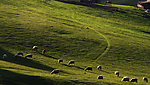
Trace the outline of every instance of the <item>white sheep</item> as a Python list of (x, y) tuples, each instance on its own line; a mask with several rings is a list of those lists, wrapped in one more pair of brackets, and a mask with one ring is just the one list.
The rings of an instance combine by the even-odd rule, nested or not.
[(102, 69), (102, 66), (98, 65), (100, 66), (97, 66), (97, 69), (100, 70)]
[(92, 72), (92, 67), (87, 67), (83, 70), (87, 71), (85, 70), (91, 70)]
[(68, 63), (68, 65), (73, 64), (75, 65), (75, 61), (74, 60), (70, 60)]
[(132, 82), (136, 82), (137, 84), (137, 78), (133, 78), (129, 81)]
[(143, 80), (146, 82), (148, 82), (148, 78), (147, 77), (143, 77)]
[(148, 9), (144, 12), (149, 13), (150, 13), (150, 9)]
[(115, 71), (115, 74), (118, 78), (119, 76), (119, 71)]
[(121, 81), (129, 81), (129, 77), (123, 77)]
[(32, 58), (32, 54), (27, 54), (25, 57), (25, 58), (29, 57)]
[(37, 50), (39, 48), (37, 46), (33, 46), (32, 50)]
[(63, 59), (59, 59), (58, 62), (59, 63), (63, 62)]
[(8, 56), (6, 55), (5, 53), (3, 56), (3, 59), (6, 59), (4, 58)]
[(104, 76), (100, 75), (96, 78), (99, 79), (103, 79), (103, 77)]
[(53, 74), (58, 74), (59, 75), (60, 70), (59, 69), (55, 69), (50, 73)]

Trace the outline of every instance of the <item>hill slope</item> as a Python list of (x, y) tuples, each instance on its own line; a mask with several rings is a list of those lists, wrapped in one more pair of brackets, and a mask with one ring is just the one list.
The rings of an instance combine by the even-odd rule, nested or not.
[[(55, 1), (51, 1), (45, 2), (42, 0), (2, 0), (0, 3), (1, 6), (0, 11), (0, 56), (1, 54), (0, 63), (0, 83), (3, 85), (22, 85), (29, 84), (27, 85), (39, 84), (37, 85), (46, 84), (62, 85), (71, 84), (90, 84), (101, 85), (107, 84), (115, 85), (119, 84), (124, 85), (130, 84), (127, 82), (120, 82), (122, 76), (136, 77), (140, 80), (137, 84), (141, 85), (142, 84), (147, 85), (150, 83), (145, 83), (141, 78), (145, 76), (150, 78), (149, 72), (150, 68), (149, 54), (150, 46), (149, 44), (150, 40), (150, 28), (150, 18), (146, 18), (143, 14), (141, 10), (137, 10), (137, 8), (129, 6), (117, 5), (107, 6), (101, 5), (97, 6), (93, 5), (92, 6), (86, 5), (77, 5)], [(16, 53), (22, 51), (23, 51), (25, 55), (29, 53), (33, 54), (33, 58), (25, 59), (23, 55), (17, 59), (13, 57)], [(50, 72), (56, 68), (61, 69), (60, 75), (50, 75)], [(88, 72), (84, 72), (83, 69), (88, 66), (93, 66), (93, 71)], [(69, 60), (76, 60), (75, 66), (71, 66), (67, 65)], [(121, 77), (118, 78), (113, 74), (116, 70), (120, 71)], [(64, 58), (64, 64), (58, 64), (57, 61), (59, 58)], [(30, 49), (36, 44), (39, 48), (37, 52)], [(97, 80), (97, 75), (103, 75), (105, 79), (101, 80)], [(102, 71), (98, 71), (96, 68), (97, 65), (102, 65)], [(42, 55), (40, 51), (44, 49), (47, 51), (45, 55)], [(9, 56), (4, 59), (1, 58), (5, 52)]]

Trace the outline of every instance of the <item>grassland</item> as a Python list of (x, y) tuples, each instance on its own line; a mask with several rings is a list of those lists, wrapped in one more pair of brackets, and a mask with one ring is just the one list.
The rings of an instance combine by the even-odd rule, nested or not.
[[(150, 78), (150, 59), (149, 55), (150, 45), (150, 28), (150, 18), (147, 18), (143, 11), (144, 10), (139, 10), (135, 7), (120, 5), (114, 5), (108, 6), (100, 4), (98, 7), (78, 5), (60, 2), (56, 1), (52, 1), (44, 2), (44, 0), (1, 0), (0, 3), (0, 53), (0, 84), (5, 85), (71, 85), (133, 85), (149, 85), (150, 83), (147, 83), (142, 80), (143, 76)], [(25, 55), (29, 53), (33, 54), (33, 58), (25, 59), (24, 56), (16, 59), (12, 57), (19, 51), (23, 51)], [(121, 77), (128, 76), (131, 78), (135, 77), (138, 78), (138, 83), (121, 82)], [(50, 72), (56, 68), (61, 69), (60, 75), (50, 75)], [(88, 72), (84, 72), (83, 69), (88, 66), (93, 66), (93, 71)], [(71, 66), (67, 65), (69, 60), (75, 60), (76, 62), (75, 66)], [(57, 61), (59, 58), (64, 58), (64, 64), (58, 64)], [(113, 74), (116, 70), (120, 71), (120, 77), (118, 78)], [(35, 44), (39, 47), (38, 51), (30, 50)], [(97, 75), (103, 75), (105, 79), (101, 80), (97, 80)], [(96, 68), (97, 65), (102, 65), (102, 71), (98, 71)], [(3, 60), (2, 57), (5, 52), (9, 56)], [(46, 54), (42, 55), (40, 51), (46, 49)]]

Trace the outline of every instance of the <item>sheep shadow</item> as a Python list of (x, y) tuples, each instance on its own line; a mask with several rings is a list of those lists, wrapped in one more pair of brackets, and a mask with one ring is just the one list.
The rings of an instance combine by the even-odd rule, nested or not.
[(73, 67), (83, 70), (85, 69), (78, 66), (73, 65), (61, 64), (68, 67)]
[(45, 54), (43, 54), (39, 51), (35, 51), (39, 54), (50, 58), (56, 59), (60, 59), (58, 58), (56, 58), (52, 56)]
[(17, 85), (21, 84), (26, 85), (51, 85), (52, 84), (53, 85), (53, 81), (49, 79), (46, 79), (42, 77), (38, 76), (31, 76), (18, 73), (14, 72), (8, 70), (0, 69), (0, 75), (1, 73), (0, 77), (0, 81), (2, 85)]
[(89, 73), (95, 74), (99, 74), (99, 73), (92, 71), (84, 71), (84, 74)]
[[(6, 53), (8, 57), (4, 59), (1, 58), (1, 56), (0, 56), (0, 60), (9, 62), (21, 65), (34, 68), (43, 70), (47, 71), (51, 71), (50, 72), (54, 69), (56, 68), (52, 68), (52, 67), (41, 64), (40, 63), (40, 62), (32, 60), (32, 58), (27, 59), (29, 58), (25, 58), (21, 56), (20, 57), (18, 56), (19, 57), (14, 57), (14, 54), (11, 53), (5, 50), (0, 47), (0, 55), (3, 55), (5, 53)], [(8, 68), (15, 69), (25, 70), (25, 69), (10, 67)], [(71, 74), (65, 71), (61, 70), (60, 72), (68, 74)], [(8, 67), (4, 67), (2, 68), (6, 68)]]
[(111, 73), (104, 70), (99, 70), (101, 71), (108, 74), (112, 74)]

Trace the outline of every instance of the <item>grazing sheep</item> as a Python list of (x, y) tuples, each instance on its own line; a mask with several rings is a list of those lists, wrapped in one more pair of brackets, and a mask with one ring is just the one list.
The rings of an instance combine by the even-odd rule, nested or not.
[(129, 81), (129, 77), (123, 77), (121, 81)]
[(137, 84), (137, 78), (132, 78), (130, 82), (136, 82)]
[(32, 50), (37, 50), (39, 48), (37, 46), (33, 46)]
[(3, 59), (8, 56), (5, 54), (3, 55)]
[(22, 55), (23, 57), (23, 52), (19, 52), (19, 53), (16, 54), (18, 55)]
[(96, 78), (99, 79), (103, 79), (103, 77), (104, 76), (100, 75)]
[(115, 71), (115, 74), (118, 78), (119, 76), (119, 71)]
[(85, 70), (91, 70), (92, 72), (92, 67), (87, 67), (83, 70), (87, 71)]
[(29, 57), (32, 58), (32, 54), (27, 54), (25, 57), (25, 58)]
[(63, 62), (63, 59), (59, 59), (58, 62), (59, 63)]
[(70, 60), (68, 63), (68, 65), (73, 64), (75, 64), (75, 61), (74, 60)]
[(144, 12), (149, 13), (150, 13), (150, 9), (148, 9)]
[(45, 48), (43, 51), (42, 49), (42, 51), (43, 56), (46, 52)]
[(55, 69), (50, 73), (53, 74), (59, 74), (60, 70), (59, 69)]
[(147, 77), (143, 77), (143, 80), (146, 82), (148, 82), (148, 78)]
[(97, 66), (97, 69), (100, 70), (102, 69), (102, 66), (98, 65), (100, 66)]
[(86, 27), (86, 29), (89, 29), (89, 27)]

